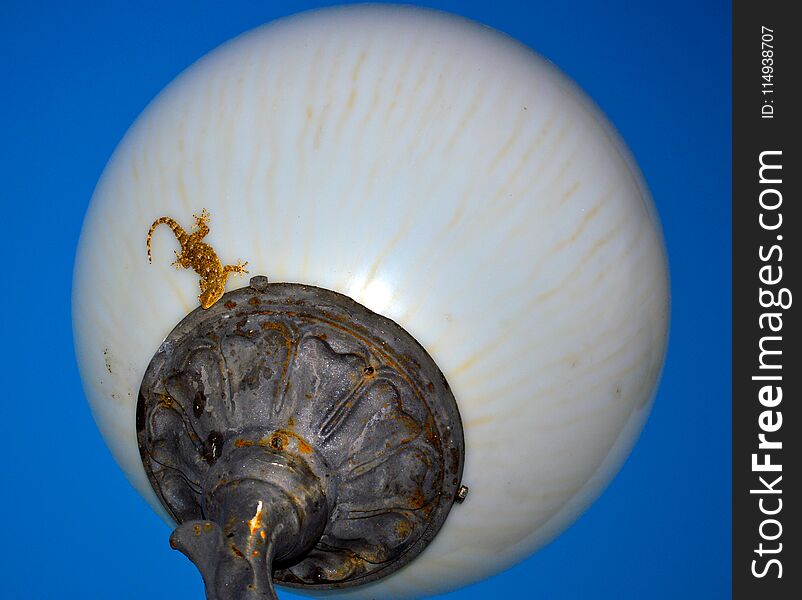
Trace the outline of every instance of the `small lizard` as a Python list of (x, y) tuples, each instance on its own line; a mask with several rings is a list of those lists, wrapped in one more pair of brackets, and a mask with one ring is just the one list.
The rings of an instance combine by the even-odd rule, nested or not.
[(207, 310), (223, 296), (228, 275), (236, 272), (241, 276), (249, 271), (244, 269), (248, 262), (224, 266), (211, 246), (201, 240), (210, 232), (208, 224), (211, 216), (204, 208), (200, 215), (193, 215), (196, 222), (190, 235), (174, 219), (164, 216), (155, 220), (151, 226), (147, 236), (147, 250), (148, 262), (152, 264), (151, 251), (151, 238), (156, 228), (163, 223), (170, 227), (181, 246), (181, 253), (175, 252), (176, 260), (173, 264), (176, 268), (192, 268), (200, 277), (199, 285), (202, 293), (198, 296), (201, 306)]

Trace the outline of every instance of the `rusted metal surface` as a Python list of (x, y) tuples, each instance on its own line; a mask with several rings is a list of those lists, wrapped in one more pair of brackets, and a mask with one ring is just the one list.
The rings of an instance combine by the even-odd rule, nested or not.
[(204, 576), (208, 598), (274, 598), (270, 572), (279, 584), (324, 590), (357, 585), (386, 576), (416, 557), (438, 532), (454, 502), (465, 498), (460, 488), (464, 457), (463, 431), (457, 405), (445, 379), (427, 352), (397, 324), (334, 292), (296, 284), (269, 284), (265, 277), (253, 277), (250, 286), (228, 293), (209, 310), (195, 309), (171, 332), (155, 355), (143, 379), (137, 410), (138, 440), (143, 463), (156, 493), (179, 525), (171, 542), (196, 563)]

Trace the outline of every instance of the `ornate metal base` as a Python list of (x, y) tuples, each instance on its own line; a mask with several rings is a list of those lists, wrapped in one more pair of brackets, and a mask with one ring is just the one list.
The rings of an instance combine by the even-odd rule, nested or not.
[(137, 409), (138, 440), (143, 463), (155, 492), (178, 524), (170, 543), (189, 557), (202, 572), (209, 599), (275, 599), (271, 576), (282, 585), (318, 589), (340, 588), (370, 582), (392, 573), (416, 557), (439, 531), (454, 501), (463, 499), (466, 488), (460, 488), (464, 456), (463, 432), (457, 404), (442, 374), (426, 351), (397, 324), (332, 291), (296, 284), (268, 284), (266, 277), (253, 277), (248, 287), (230, 292), (208, 310), (195, 309), (168, 335), (149, 365), (142, 382)]

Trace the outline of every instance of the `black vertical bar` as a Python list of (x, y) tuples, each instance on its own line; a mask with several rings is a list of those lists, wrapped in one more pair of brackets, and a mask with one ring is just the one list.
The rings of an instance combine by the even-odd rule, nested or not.
[(802, 95), (799, 80), (802, 64), (802, 33), (798, 19), (791, 14), (796, 2), (736, 2), (733, 8), (733, 597), (747, 599), (802, 598), (802, 537), (799, 530), (802, 491), (800, 404), (800, 311), (802, 307), (802, 289), (799, 285), (802, 266), (801, 234), (802, 166), (800, 160)]

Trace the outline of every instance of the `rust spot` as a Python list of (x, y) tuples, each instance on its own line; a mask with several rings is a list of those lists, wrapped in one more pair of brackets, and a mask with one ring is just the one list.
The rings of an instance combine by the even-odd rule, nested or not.
[(229, 300), (230, 301), (228, 301), (224, 303), (224, 307), (229, 310), (231, 310), (237, 306), (237, 303)]
[(259, 442), (259, 446), (268, 446), (276, 450), (282, 450), (288, 446), (290, 437), (295, 439), (297, 444), (297, 450), (304, 455), (313, 453), (313, 448), (300, 436), (296, 433), (292, 431), (282, 429), (275, 432), (269, 437)]
[(424, 506), (425, 502), (425, 498), (421, 489), (417, 488), (409, 497), (410, 503), (410, 507), (414, 509), (418, 509)]
[(239, 438), (235, 440), (234, 444), (236, 448), (250, 447), (254, 445), (254, 442), (250, 441)]
[(194, 527), (194, 531), (196, 536), (200, 536), (201, 534), (201, 526), (197, 524)]
[(394, 527), (394, 529), (399, 538), (405, 539), (409, 536), (412, 531), (412, 527), (406, 519), (402, 519), (397, 521)]
[(292, 428), (293, 426), (294, 428), (294, 421), (293, 417), (289, 417), (288, 422), (288, 427)]
[(432, 445), (439, 449), (440, 446), (439, 441), (439, 435), (432, 415), (429, 414), (423, 427), (424, 431), (424, 435), (427, 442)]
[(204, 529), (207, 533), (208, 532), (212, 530), (212, 523), (210, 522), (206, 522), (204, 525)]
[(428, 382), (428, 383), (426, 386), (426, 388), (429, 393), (434, 393), (435, 388), (432, 382)]
[[(353, 577), (357, 573), (365, 572), (366, 560), (352, 552), (348, 552), (348, 555), (341, 560), (337, 566), (333, 565), (329, 566), (324, 570), (319, 570), (313, 574), (314, 579), (320, 582), (335, 582), (345, 580)], [(381, 562), (378, 556), (370, 556), (370, 558), (376, 558), (375, 562)]]
[(253, 550), (252, 552), (252, 556), (254, 557), (258, 557), (260, 554), (261, 553), (257, 550)]
[(233, 544), (231, 546), (232, 553), (241, 558), (245, 558), (242, 552)]
[(298, 449), (301, 454), (308, 454), (312, 453), (312, 447), (303, 440), (299, 438), (298, 443)]
[(455, 473), (458, 471), (460, 460), (459, 451), (456, 447), (452, 447), (450, 452), (451, 456), (451, 461), (450, 470)]
[(260, 300), (259, 300), (258, 296), (254, 296), (249, 300), (249, 304), (253, 305), (251, 306), (256, 306), (260, 304)]
[(400, 440), (400, 444), (405, 444), (417, 438), (421, 432), (421, 428), (417, 421), (416, 421), (406, 413), (403, 412), (399, 413), (395, 413), (391, 418), (399, 420), (409, 435)]
[(260, 499), (257, 506), (256, 512), (252, 518), (248, 522), (249, 528), (251, 535), (255, 535), (256, 532), (261, 529), (262, 524), (263, 510), (263, 503)]

